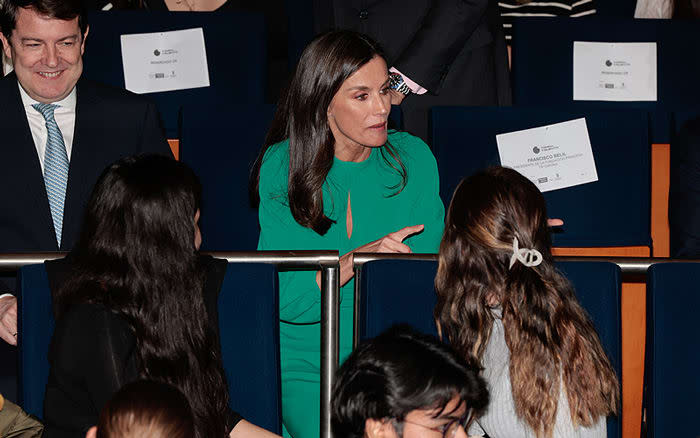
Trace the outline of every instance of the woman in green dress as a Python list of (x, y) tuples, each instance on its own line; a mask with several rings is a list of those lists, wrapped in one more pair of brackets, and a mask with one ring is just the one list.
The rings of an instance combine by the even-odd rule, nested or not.
[[(351, 352), (353, 325), (353, 281), (352, 260), (354, 252), (419, 253), (437, 251), (443, 228), (444, 207), (439, 197), (437, 165), (431, 151), (421, 139), (406, 133), (386, 129), (392, 100), (397, 92), (391, 90), (387, 66), (377, 45), (364, 35), (348, 31), (337, 31), (320, 36), (305, 49), (288, 90), (281, 100), (271, 127), (252, 173), (251, 194), (259, 200), (260, 236), (258, 250), (339, 250), (341, 295), (340, 310), (340, 361)], [(286, 437), (311, 438), (319, 436), (320, 316), (320, 272), (292, 272), (280, 274), (280, 320), (283, 420)]]

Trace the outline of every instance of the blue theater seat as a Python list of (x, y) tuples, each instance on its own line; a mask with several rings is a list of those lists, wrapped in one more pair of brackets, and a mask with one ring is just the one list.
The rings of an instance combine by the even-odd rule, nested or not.
[[(587, 17), (586, 19), (550, 18), (522, 18), (515, 21), (513, 29), (514, 41), (512, 56), (513, 100), (515, 105), (571, 105), (576, 108), (628, 109), (632, 108), (649, 110), (651, 115), (650, 131), (652, 143), (669, 143), (671, 123), (670, 112), (697, 105), (700, 100), (700, 89), (697, 85), (697, 79), (700, 75), (700, 57), (693, 56), (691, 48), (700, 44), (700, 27), (692, 20), (640, 20), (603, 17)], [(625, 102), (573, 101), (573, 41), (612, 42), (657, 42), (657, 72), (658, 102)], [(600, 3), (620, 3), (614, 0)]]
[(223, 361), (231, 398), (231, 406), (250, 422), (278, 434), (282, 434), (281, 411), (281, 386), (279, 350), (278, 281), (277, 269), (272, 265), (264, 264), (243, 264), (229, 263), (218, 301), (220, 335)]
[(54, 319), (51, 294), (47, 273), (43, 264), (23, 266), (19, 271), (17, 292), (18, 304), (18, 326), (19, 386), (18, 390), (19, 402), (25, 411), (38, 417), (43, 418), (43, 403), (46, 384), (48, 379), (49, 367), (47, 355), (55, 324)]
[[(437, 261), (380, 260), (366, 263), (361, 268), (360, 310), (357, 323), (360, 340), (371, 338), (397, 323), (407, 323), (424, 333), (436, 335), (437, 331), (433, 317), (433, 310), (436, 300), (434, 289), (434, 279), (437, 269)], [(619, 377), (621, 376), (621, 346), (620, 303), (621, 275), (619, 267), (615, 264), (602, 262), (561, 262), (556, 265), (574, 285), (578, 299), (591, 317), (598, 332), (603, 346)], [(609, 417), (608, 422), (608, 438), (616, 438), (621, 436), (621, 421), (616, 417)]]
[(232, 105), (184, 106), (182, 113), (182, 134), (180, 146), (180, 159), (192, 168), (199, 177), (203, 186), (202, 213), (200, 225), (203, 239), (202, 250), (219, 251), (251, 251), (256, 249), (259, 231), (257, 210), (251, 207), (248, 195), (248, 180), (251, 167), (261, 148), (274, 112), (273, 105)]
[(700, 396), (700, 379), (698, 375), (698, 364), (700, 364), (700, 330), (694, 314), (695, 310), (700, 307), (700, 296), (697, 285), (694, 280), (700, 276), (700, 264), (694, 263), (653, 264), (648, 271), (647, 284), (647, 320), (645, 382), (645, 400), (647, 431), (647, 437), (700, 437), (700, 425), (697, 420)]
[(639, 110), (615, 111), (587, 111), (562, 108), (516, 107), (438, 107), (432, 109), (432, 146), (438, 161), (441, 197), (447, 207), (454, 190), (461, 179), (483, 168), (500, 164), (495, 135), (585, 117), (588, 129), (599, 180), (595, 182), (545, 193), (549, 217), (562, 218), (566, 224), (553, 234), (554, 246), (564, 247), (649, 246), (651, 242), (650, 231), (650, 147), (648, 136), (646, 112)]
[(399, 260), (380, 260), (365, 263), (360, 270), (361, 282), (359, 301), (358, 332), (360, 340), (373, 338), (395, 324), (408, 323), (421, 332), (437, 336), (437, 330), (432, 313), (436, 303), (436, 296), (434, 290), (434, 280), (437, 270), (437, 262), (431, 261)]
[[(223, 361), (229, 388), (231, 406), (249, 421), (274, 432), (281, 433), (281, 390), (279, 356), (279, 338), (277, 272), (274, 266), (261, 264), (228, 264), (218, 301), (219, 311), (219, 326)], [(20, 336), (19, 343), (20, 369), (20, 404), (27, 412), (41, 418), (43, 413), (43, 401), (49, 370), (47, 355), (54, 325), (51, 296), (47, 274), (44, 264), (26, 266), (20, 269), (18, 294), (19, 306), (18, 319)]]
[(178, 134), (178, 114), (181, 106), (186, 104), (219, 102), (236, 103), (263, 103), (265, 98), (267, 74), (267, 53), (265, 22), (262, 14), (243, 12), (219, 12), (215, 14), (201, 13), (154, 11), (123, 11), (94, 12), (89, 15), (90, 30), (84, 57), (84, 77), (120, 88), (125, 88), (121, 51), (120, 35), (125, 34), (159, 32), (197, 28), (203, 29), (209, 71), (210, 87), (146, 94), (158, 104), (168, 138), (176, 138)]

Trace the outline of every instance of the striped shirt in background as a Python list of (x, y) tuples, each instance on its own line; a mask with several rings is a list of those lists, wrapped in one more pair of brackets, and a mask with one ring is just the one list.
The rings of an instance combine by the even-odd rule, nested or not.
[(596, 13), (595, 4), (595, 0), (570, 0), (548, 1), (533, 1), (522, 4), (515, 0), (499, 0), (499, 7), (503, 21), (504, 30), (507, 44), (512, 44), (512, 28), (514, 17), (580, 17), (590, 15)]

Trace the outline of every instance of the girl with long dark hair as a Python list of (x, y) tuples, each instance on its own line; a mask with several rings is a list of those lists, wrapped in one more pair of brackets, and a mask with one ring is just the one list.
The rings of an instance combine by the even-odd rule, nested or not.
[(544, 437), (606, 437), (606, 416), (617, 412), (619, 401), (618, 380), (590, 319), (575, 297), (573, 287), (554, 267), (544, 198), (533, 183), (513, 169), (497, 167), (477, 173), (466, 179), (457, 187), (448, 210), (444, 234), (439, 253), (439, 266), (435, 284), (438, 297), (435, 314), (440, 330), (467, 360), (482, 367), (491, 397), (489, 408), (470, 431), (470, 435), (488, 435), (493, 438)]
[[(435, 159), (425, 143), (413, 135), (386, 129), (392, 95), (387, 66), (377, 45), (366, 36), (350, 31), (336, 31), (318, 37), (304, 51), (288, 90), (282, 99), (251, 176), (251, 196), (259, 205), (260, 235), (258, 248), (262, 250), (303, 249), (337, 249), (342, 256), (340, 263), (341, 302), (340, 317), (340, 360), (351, 351), (354, 301), (352, 260), (354, 252), (436, 252), (443, 226), (444, 208), (438, 194), (438, 177)], [(280, 273), (280, 300), (283, 419), (287, 433), (296, 438), (312, 438), (319, 435), (320, 273)]]
[(221, 359), (218, 331), (217, 296), (225, 271), (226, 262), (197, 254), (201, 238), (198, 227), (200, 188), (197, 178), (188, 166), (158, 155), (123, 159), (109, 167), (98, 180), (87, 208), (79, 241), (67, 259), (47, 266), (53, 277), (63, 279), (54, 296), (54, 306), (57, 322), (49, 353), (50, 372), (45, 397), (46, 437), (83, 437), (90, 426), (97, 424), (99, 412), (121, 385), (143, 378), (171, 384), (187, 396), (194, 415), (195, 437), (275, 436), (246, 422), (229, 408), (229, 396)]

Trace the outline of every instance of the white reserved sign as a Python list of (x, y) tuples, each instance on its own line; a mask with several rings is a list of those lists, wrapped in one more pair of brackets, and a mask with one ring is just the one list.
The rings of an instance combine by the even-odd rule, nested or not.
[(543, 192), (565, 188), (596, 181), (598, 178), (585, 118), (498, 135), (496, 138), (502, 166), (513, 168), (529, 179)]
[(608, 43), (575, 41), (573, 49), (573, 99), (591, 101), (657, 101), (657, 46), (655, 42), (647, 43)]
[(205, 87), (210, 85), (206, 52), (202, 27), (178, 31), (121, 35), (122, 58), (126, 89), (139, 94)]

